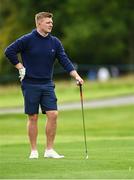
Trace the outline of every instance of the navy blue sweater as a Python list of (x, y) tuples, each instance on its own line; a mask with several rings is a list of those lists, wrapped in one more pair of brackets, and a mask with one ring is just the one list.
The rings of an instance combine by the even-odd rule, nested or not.
[(43, 82), (50, 81), (52, 80), (53, 72), (53, 67), (56, 57), (59, 61), (59, 62), (67, 72), (70, 72), (75, 69), (73, 65), (67, 56), (61, 43), (59, 39), (49, 34), (49, 35), (45, 37), (41, 36), (35, 29), (32, 32), (21, 37), (7, 47), (5, 51), (5, 54), (12, 64), (15, 65), (19, 63), (18, 57), (17, 54), (20, 53), (24, 67), (26, 68), (26, 75), (24, 79), (24, 81), (32, 83), (37, 82)]

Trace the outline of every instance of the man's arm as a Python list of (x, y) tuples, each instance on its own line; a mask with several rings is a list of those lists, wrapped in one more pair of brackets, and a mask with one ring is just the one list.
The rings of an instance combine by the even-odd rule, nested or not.
[(14, 42), (8, 46), (5, 50), (5, 54), (6, 56), (13, 65), (18, 69), (19, 73), (20, 80), (22, 81), (25, 75), (25, 69), (23, 65), (21, 65), (23, 64), (19, 62), (18, 56), (17, 54), (21, 52), (25, 49), (24, 44), (24, 39), (25, 41), (24, 37), (23, 37), (19, 39)]
[(19, 53), (20, 53), (25, 50), (25, 43), (23, 42), (27, 41), (24, 39), (27, 39), (23, 37), (25, 36), (22, 37), (18, 39), (8, 46), (5, 50), (5, 54), (8, 59), (14, 66), (18, 64), (19, 63), (18, 54)]
[(84, 82), (83, 80), (79, 75), (75, 69), (72, 63), (66, 54), (63, 47), (61, 42), (57, 39), (56, 38), (57, 46), (58, 46), (56, 56), (58, 59), (60, 63), (67, 72), (81, 84), (85, 83)]
[(64, 47), (63, 48), (62, 44), (58, 38), (56, 38), (55, 41), (57, 49), (56, 52), (56, 58), (57, 58), (59, 62), (65, 70), (69, 73), (74, 70), (75, 70), (75, 69), (72, 63), (65, 52)]

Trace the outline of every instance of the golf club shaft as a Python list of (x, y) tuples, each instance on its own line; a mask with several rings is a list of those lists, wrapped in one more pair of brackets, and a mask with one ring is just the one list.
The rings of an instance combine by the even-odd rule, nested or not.
[(84, 114), (83, 101), (83, 95), (82, 86), (83, 85), (79, 84), (80, 89), (80, 93), (81, 105), (82, 113), (83, 125), (84, 139), (85, 144), (85, 148), (86, 156), (88, 156), (87, 143), (86, 138), (86, 134), (85, 121)]

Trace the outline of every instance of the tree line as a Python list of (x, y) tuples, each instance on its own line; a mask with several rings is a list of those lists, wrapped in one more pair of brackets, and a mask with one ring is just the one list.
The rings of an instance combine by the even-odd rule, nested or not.
[(0, 74), (5, 74), (8, 72), (15, 72), (14, 68), (9, 64), (4, 55), (4, 49), (13, 41), (19, 37), (27, 33), (31, 32), (33, 28), (35, 28), (34, 18), (35, 14), (41, 11), (48, 11), (54, 13), (54, 26), (52, 34), (57, 36), (62, 42), (64, 46), (67, 53), (72, 61), (78, 64), (88, 64), (92, 65), (103, 64), (110, 64), (114, 65), (121, 64), (126, 64), (131, 66), (134, 62), (134, 0), (82, 0), (84, 1), (72, 0), (31, 0), (26, 1), (24, 0), (0, 0)]

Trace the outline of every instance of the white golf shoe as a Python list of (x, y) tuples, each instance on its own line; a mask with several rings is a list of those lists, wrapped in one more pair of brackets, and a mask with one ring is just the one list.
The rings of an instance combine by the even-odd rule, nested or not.
[(36, 159), (40, 156), (39, 155), (37, 150), (32, 150), (30, 155), (29, 158), (32, 159)]
[(53, 158), (57, 159), (64, 158), (64, 155), (60, 155), (55, 151), (52, 149), (48, 150), (45, 150), (44, 157), (47, 158)]

